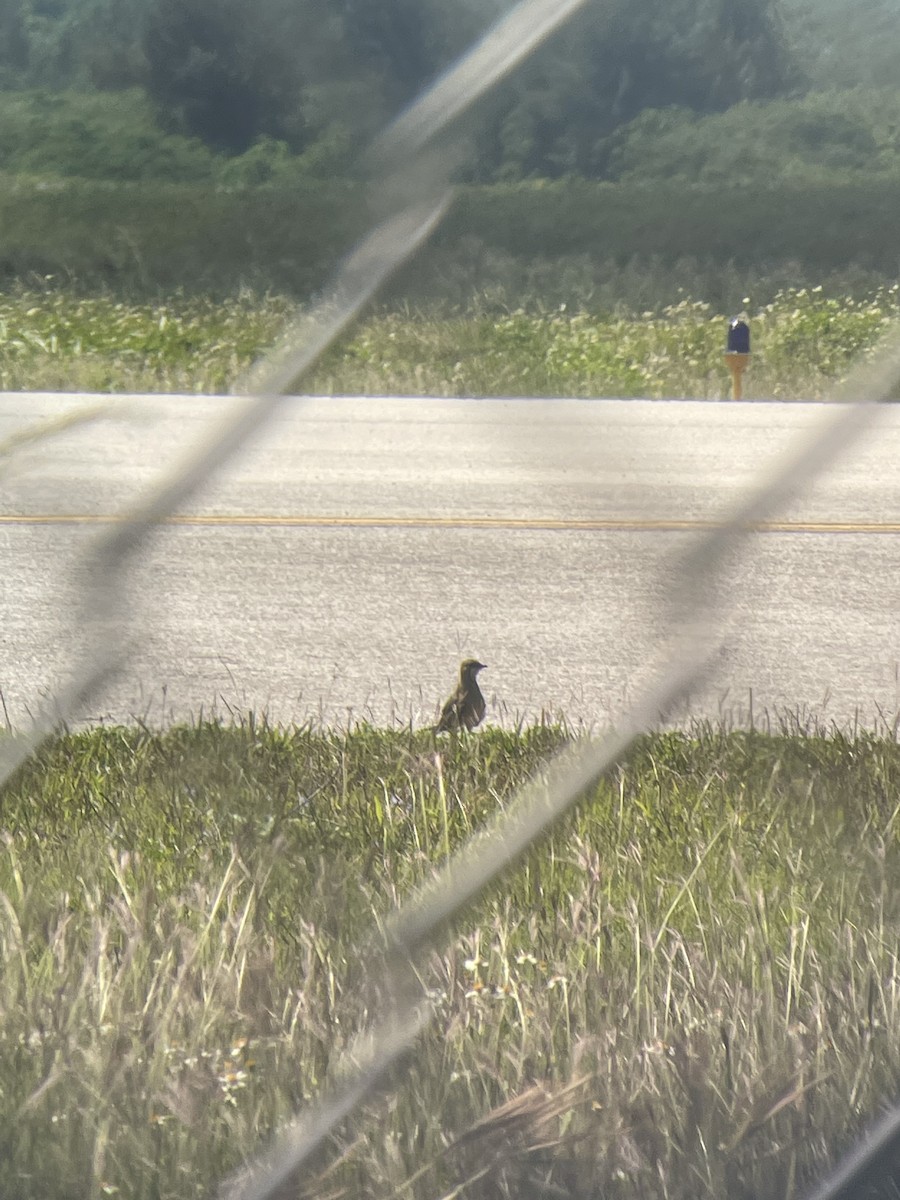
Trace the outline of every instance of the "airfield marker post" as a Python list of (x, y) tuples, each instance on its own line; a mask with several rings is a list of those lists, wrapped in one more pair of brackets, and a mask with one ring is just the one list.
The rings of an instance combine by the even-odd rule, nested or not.
[(748, 323), (739, 316), (729, 321), (725, 359), (732, 376), (732, 399), (737, 400), (742, 399), (742, 377), (751, 357), (750, 344), (750, 331)]

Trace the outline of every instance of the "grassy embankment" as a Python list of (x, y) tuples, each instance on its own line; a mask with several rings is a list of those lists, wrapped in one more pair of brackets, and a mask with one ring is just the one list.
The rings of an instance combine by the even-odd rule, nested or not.
[[(648, 735), (550, 839), (484, 898), (422, 969), (437, 1011), (410, 1070), (393, 1093), (343, 1129), (307, 1184), (315, 1195), (515, 1197), (578, 1195), (616, 1198), (792, 1197), (831, 1160), (900, 1084), (900, 1001), (897, 909), (899, 748), (893, 738), (725, 733), (704, 727), (691, 733)], [(323, 1086), (343, 1049), (378, 1004), (359, 953), (381, 915), (428, 877), (444, 855), (484, 822), (563, 737), (559, 729), (487, 730), (437, 753), (429, 734), (361, 728), (349, 733), (278, 730), (250, 721), (236, 728), (102, 729), (63, 736), (27, 765), (2, 793), (0, 855), (0, 1142), (3, 1200), (199, 1198)]]
[[(839, 174), (751, 188), (646, 179), (608, 183), (573, 180), (463, 188), (431, 245), (402, 270), (382, 297), (384, 308), (331, 354), (308, 385), (314, 391), (459, 395), (722, 395), (728, 388), (721, 357), (725, 319), (746, 305), (754, 322), (755, 358), (746, 386), (749, 396), (819, 396), (898, 311), (900, 181), (892, 174)], [(292, 186), (229, 187), (206, 180), (198, 183), (0, 176), (0, 278), (9, 282), (0, 303), (0, 388), (225, 391), (245, 365), (274, 339), (292, 304), (317, 292), (336, 261), (371, 221), (360, 184), (298, 175)]]
[[(317, 394), (628, 396), (728, 396), (728, 376), (722, 359), (727, 315), (704, 303), (684, 299), (653, 313), (541, 311), (537, 305), (511, 312), (494, 303), (461, 312), (382, 311), (370, 317), (324, 358), (305, 386)], [(79, 297), (62, 292), (15, 291), (0, 298), (0, 389), (37, 390), (226, 392), (244, 369), (276, 339), (296, 307), (284, 297), (243, 295), (224, 302), (180, 296), (158, 303), (128, 303), (105, 297)], [(900, 313), (900, 289), (894, 284), (859, 297), (830, 295), (820, 288), (781, 291), (769, 303), (746, 304), (752, 324), (754, 356), (744, 387), (747, 397), (816, 398), (825, 393)]]
[[(499, 280), (507, 282), (515, 306), (529, 281), (547, 304), (579, 300), (585, 291), (607, 297), (606, 277), (653, 264), (677, 275), (686, 292), (717, 302), (735, 278), (748, 282), (783, 270), (786, 282), (802, 285), (857, 275), (880, 281), (895, 281), (900, 271), (900, 227), (895, 219), (900, 197), (900, 178), (867, 176), (773, 185), (771, 178), (742, 187), (647, 180), (613, 183), (572, 180), (462, 188), (431, 244), (393, 286), (397, 296), (465, 303)], [(311, 179), (292, 187), (225, 188), (211, 185), (71, 179), (37, 179), (0, 173), (0, 281), (52, 276), (93, 288), (106, 286), (119, 295), (165, 295), (181, 287), (195, 294), (231, 295), (243, 286), (305, 297), (325, 280), (335, 260), (372, 222), (363, 188), (353, 182)], [(672, 301), (651, 276), (645, 308)]]

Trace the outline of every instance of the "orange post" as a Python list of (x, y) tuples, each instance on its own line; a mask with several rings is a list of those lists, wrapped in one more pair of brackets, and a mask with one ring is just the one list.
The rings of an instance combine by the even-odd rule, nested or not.
[(729, 322), (725, 355), (725, 360), (730, 370), (732, 378), (732, 398), (739, 401), (742, 397), (742, 377), (750, 359), (750, 329), (747, 320), (740, 316), (734, 318)]
[(725, 360), (730, 370), (732, 378), (732, 399), (737, 400), (742, 399), (742, 377), (751, 357), (749, 353), (725, 351)]

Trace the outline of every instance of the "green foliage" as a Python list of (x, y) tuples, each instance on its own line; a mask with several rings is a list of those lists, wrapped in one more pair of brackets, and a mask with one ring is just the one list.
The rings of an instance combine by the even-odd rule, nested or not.
[(821, 288), (785, 294), (755, 313), (754, 326), (764, 353), (766, 369), (782, 383), (774, 394), (781, 397), (816, 370), (823, 378), (840, 379), (855, 359), (873, 349), (889, 324), (900, 320), (900, 287), (895, 285), (864, 300), (856, 301), (825, 296)]
[(609, 135), (644, 109), (681, 105), (698, 112), (716, 112), (743, 100), (782, 94), (797, 84), (797, 73), (780, 31), (777, 4), (767, 0), (647, 0), (640, 4), (593, 0), (497, 93), (479, 139), (479, 156), (473, 174), (478, 179), (556, 178), (573, 173), (594, 177), (605, 175)]
[(303, 174), (302, 161), (292, 154), (289, 147), (285, 142), (264, 136), (242, 154), (226, 160), (220, 172), (220, 179), (225, 186), (246, 187), (256, 187), (270, 184), (283, 187), (301, 179)]
[(39, 91), (0, 92), (0, 172), (38, 181), (41, 188), (64, 177), (114, 182), (195, 183), (240, 188), (274, 185), (286, 189), (314, 178), (343, 175), (353, 147), (345, 128), (336, 122), (305, 154), (294, 154), (286, 143), (263, 135), (241, 155), (214, 153), (200, 139), (164, 132), (156, 121), (153, 107), (140, 90), (111, 93), (84, 91), (55, 92)]
[[(800, 0), (651, 0), (639, 4), (590, 0), (580, 14), (498, 89), (479, 114), (470, 177), (479, 180), (566, 176), (709, 180), (840, 178), (846, 171), (885, 171), (896, 159), (894, 75), (887, 65), (900, 57), (900, 0), (851, 0), (819, 0), (813, 9)], [(348, 0), (339, 7), (317, 0), (5, 0), (0, 7), (0, 87), (145, 88), (166, 131), (199, 136), (209, 145), (232, 154), (280, 143), (294, 153), (325, 145), (317, 155), (320, 170), (348, 171), (361, 142), (507, 9), (512, 1), (386, 4), (381, 0)], [(111, 158), (109, 178), (148, 178), (150, 167), (140, 145), (126, 142)], [(806, 62), (819, 89), (864, 85), (871, 90), (760, 106), (743, 104), (800, 92), (807, 86), (798, 60)], [(41, 139), (72, 142), (57, 155), (76, 164), (86, 135), (60, 110), (57, 131), (40, 126)], [(286, 159), (274, 167), (263, 149), (235, 175), (248, 182), (286, 177)], [(196, 172), (181, 173), (162, 157), (159, 178), (200, 178)], [(97, 176), (97, 153), (86, 154), (86, 173)], [(719, 122), (693, 119), (735, 108)]]
[(154, 120), (152, 108), (140, 92), (131, 91), (112, 94), (92, 92), (0, 92), (0, 171), (42, 177), (79, 177), (87, 179), (130, 181), (213, 181), (220, 166), (216, 158), (199, 140), (164, 134)]
[(657, 256), (666, 263), (685, 256), (747, 266), (792, 261), (801, 263), (806, 270), (826, 271), (855, 262), (893, 276), (900, 262), (900, 227), (895, 218), (900, 195), (900, 176), (850, 181), (783, 185), (778, 179), (757, 180), (753, 190), (728, 187), (693, 187), (657, 180), (626, 185), (593, 183), (585, 180), (509, 184), (461, 190), (456, 205), (435, 238), (438, 245), (473, 234), (491, 248), (519, 257), (584, 254), (621, 261), (634, 256)]
[(0, 44), (3, 48), (3, 52), (0, 56), (0, 87), (8, 86), (27, 66), (29, 50), (28, 39), (21, 4), (16, 0), (0, 0)]
[[(32, 0), (6, 0), (0, 15), (0, 83), (9, 87), (146, 87), (167, 130), (200, 138), (215, 149), (241, 154), (263, 136), (287, 143), (295, 153), (311, 145), (338, 124), (354, 144), (433, 79), (513, 1), (352, 0), (336, 5), (323, 0)], [(640, 4), (589, 0), (581, 14), (506, 83), (487, 110), (475, 174), (479, 178), (603, 171), (603, 137), (644, 108), (680, 104), (702, 112), (719, 110), (739, 100), (779, 94), (796, 81), (791, 55), (780, 28), (778, 0), (645, 0)], [(330, 93), (331, 109), (323, 114), (315, 94), (323, 88)]]
[(143, 82), (145, 68), (139, 45), (139, 33), (147, 8), (147, 0), (0, 0), (0, 31), (6, 31), (7, 38), (0, 37), (0, 83), (10, 87), (40, 87), (57, 89), (75, 86), (92, 86), (113, 89), (134, 87)]
[[(806, 178), (885, 169), (896, 156), (894, 83), (900, 62), (900, 0), (647, 0), (640, 4), (589, 0), (583, 11), (498, 90), (480, 114), (471, 177), (480, 180), (562, 176), (719, 179)], [(230, 153), (248, 151), (261, 137), (299, 151), (326, 141), (329, 169), (347, 170), (361, 141), (509, 7), (511, 0), (399, 3), (349, 0), (339, 6), (315, 0), (5, 0), (0, 5), (0, 87), (148, 89), (166, 131), (193, 134)], [(844, 96), (748, 109), (741, 103), (803, 92), (806, 71), (818, 89), (875, 89)], [(77, 162), (84, 135), (61, 113), (56, 139), (72, 138), (61, 158)], [(134, 168), (119, 160), (109, 177), (148, 177), (149, 166)], [(690, 119), (740, 107), (719, 124)], [(172, 167), (162, 162), (160, 178), (173, 178)], [(237, 175), (253, 181), (255, 163)], [(675, 107), (682, 113), (640, 117)], [(87, 171), (97, 173), (89, 152)], [(133, 145), (139, 163), (146, 157)]]
[(104, 297), (72, 298), (59, 291), (0, 298), (0, 380), (21, 382), (36, 368), (53, 387), (82, 385), (93, 390), (127, 390), (139, 380), (141, 389), (155, 390), (221, 392), (254, 361), (262, 349), (274, 341), (292, 310), (286, 301), (269, 298), (263, 304), (243, 295), (225, 306), (210, 300), (180, 299), (168, 304), (128, 305)]
[[(297, 1194), (352, 1192), (426, 1200), (462, 1188), (474, 1200), (512, 1194), (599, 1194), (634, 1200), (663, 1189), (674, 1200), (718, 1200), (727, 1193), (770, 1200), (809, 1186), (900, 1084), (896, 990), (899, 747), (893, 738), (782, 729), (734, 734), (703, 725), (685, 732), (645, 735), (568, 819), (484, 896), (418, 968), (435, 1016), (408, 1069), (392, 1083), (392, 1098), (352, 1120)], [(339, 1074), (338, 1057), (388, 1002), (376, 976), (381, 921), (473, 833), (485, 829), (516, 787), (569, 740), (561, 728), (487, 729), (456, 742), (409, 730), (274, 728), (252, 715), (231, 728), (203, 722), (157, 734), (142, 728), (101, 728), (63, 735), (26, 764), (0, 795), (0, 1079), (1, 1193), (22, 1200), (118, 1195), (123, 1200), (172, 1200), (206, 1196)]]
[[(327, 355), (305, 385), (315, 394), (506, 395), (692, 397), (728, 396), (730, 379), (722, 355), (728, 317), (706, 303), (685, 300), (640, 314), (559, 311), (473, 312), (467, 314), (377, 313)], [(0, 388), (30, 390), (223, 392), (272, 344), (295, 309), (285, 298), (243, 295), (227, 302), (175, 297), (164, 303), (129, 305), (106, 298), (77, 298), (58, 292), (22, 292), (0, 300)], [(746, 300), (753, 329), (753, 359), (744, 385), (747, 398), (818, 398), (834, 387), (859, 357), (871, 351), (887, 324), (900, 318), (900, 284), (858, 298), (829, 296), (821, 288), (784, 290), (768, 302)]]
[[(722, 356), (728, 317), (704, 303), (685, 299), (660, 311), (633, 315), (574, 313), (537, 314), (520, 311), (503, 317), (477, 316), (439, 320), (390, 314), (372, 318), (347, 346), (334, 353), (320, 366), (311, 390), (373, 394), (697, 397), (714, 398), (730, 395), (730, 378)], [(744, 387), (747, 398), (820, 398), (844, 376), (853, 362), (874, 347), (888, 323), (900, 319), (900, 289), (896, 284), (859, 301), (826, 297), (821, 288), (784, 291), (766, 304), (755, 305), (746, 298), (753, 334), (753, 359)]]
[(786, 31), (797, 56), (814, 86), (825, 89), (865, 86), (893, 88), (900, 74), (900, 0), (784, 0)]
[[(298, 48), (308, 41), (314, 22), (290, 20), (295, 6), (285, 7), (276, 0), (260, 3), (247, 0), (149, 0), (141, 45), (147, 62), (147, 90), (169, 125), (220, 150), (241, 154), (262, 136), (289, 141), (294, 150), (301, 150), (309, 138), (300, 104), (304, 77), (298, 69)], [(313, 3), (299, 6), (304, 16)]]
[[(812, 92), (805, 98), (741, 104), (717, 115), (699, 116), (687, 108), (647, 109), (603, 142), (603, 170), (609, 179), (671, 187), (673, 182), (720, 187), (752, 187), (770, 190), (775, 179), (779, 185), (836, 185), (900, 175), (900, 106), (895, 89), (859, 89), (837, 92)], [(201, 140), (162, 130), (153, 108), (141, 91), (0, 92), (0, 170), (33, 176), (156, 181), (218, 181), (237, 186), (288, 185), (309, 175), (327, 176), (351, 174), (357, 141), (343, 112), (348, 108), (369, 106), (364, 88), (359, 84), (353, 101), (345, 94), (343, 106), (336, 104), (334, 89), (322, 85), (306, 91), (304, 109), (313, 137), (301, 155), (284, 139), (262, 134), (241, 154), (213, 153)], [(533, 169), (525, 163), (530, 154), (529, 101), (503, 118), (493, 152), (505, 163), (499, 173), (513, 179)], [(578, 170), (577, 155), (558, 146), (549, 173)]]
[(155, 296), (188, 287), (194, 294), (232, 294), (246, 285), (264, 291), (271, 287), (304, 295), (322, 285), (337, 258), (351, 246), (365, 226), (366, 217), (359, 188), (339, 181), (326, 182), (303, 174), (291, 188), (256, 188), (251, 191), (157, 183), (116, 185), (81, 180), (33, 181), (7, 177), (0, 181), (0, 225), (5, 233), (0, 249), (0, 280), (51, 276), (58, 280), (78, 279), (82, 288), (114, 289), (119, 295)]
[(388, 5), (381, 0), (344, 0), (341, 5), (345, 59), (347, 66), (380, 81), (385, 104), (390, 111), (408, 102), (483, 32), (489, 20), (511, 6), (509, 0), (453, 0), (449, 3), (436, 3), (432, 0), (395, 0)]
[(722, 186), (769, 186), (773, 177), (783, 184), (805, 182), (837, 183), (864, 172), (867, 179), (882, 174), (900, 177), (900, 102), (896, 90), (858, 90), (812, 93), (802, 99), (741, 104), (720, 115), (700, 117), (684, 109), (648, 110), (618, 131), (612, 140), (608, 170), (610, 178), (650, 183), (663, 179)]
[[(466, 305), (480, 295), (503, 292), (507, 309), (539, 294), (545, 306), (623, 302), (635, 308), (653, 308), (692, 293), (732, 306), (756, 279), (778, 278), (785, 286), (834, 280), (841, 290), (896, 278), (900, 267), (900, 178), (886, 175), (865, 182), (811, 183), (749, 190), (639, 183), (597, 184), (582, 180), (460, 189), (454, 207), (430, 244), (396, 280), (393, 294), (407, 294), (421, 305), (443, 300)], [(77, 279), (80, 289), (105, 288), (127, 297), (167, 294), (180, 289), (228, 296), (243, 288), (284, 291), (303, 298), (322, 286), (337, 261), (370, 225), (363, 189), (358, 184), (320, 179), (315, 161), (300, 160), (295, 169), (277, 143), (265, 143), (216, 169), (230, 186), (131, 184), (0, 176), (0, 282), (52, 276), (59, 280)], [(653, 291), (653, 280), (665, 276), (666, 292)], [(261, 187), (247, 182), (268, 176), (271, 182)]]

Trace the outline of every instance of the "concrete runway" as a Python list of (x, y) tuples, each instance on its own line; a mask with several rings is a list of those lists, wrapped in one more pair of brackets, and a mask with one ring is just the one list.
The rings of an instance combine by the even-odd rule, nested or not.
[[(265, 433), (174, 522), (160, 529), (128, 577), (131, 652), (122, 673), (81, 717), (158, 723), (204, 713), (266, 709), (274, 720), (431, 722), (461, 659), (471, 654), (490, 664), (482, 679), (491, 721), (508, 723), (546, 711), (595, 727), (616, 719), (656, 667), (678, 555), (745, 488), (828, 415), (820, 404), (605, 401), (337, 399), (287, 402)], [(900, 544), (900, 406), (884, 406), (874, 429), (805, 495), (744, 541), (715, 593), (729, 619), (715, 674), (680, 714), (746, 720), (751, 700), (756, 719), (790, 713), (841, 725), (891, 723), (900, 709), (900, 634), (896, 621)], [(3, 568), (0, 686), (12, 722), (20, 723), (64, 681), (83, 641), (78, 566), (88, 540), (199, 439), (234, 400), (190, 397), (91, 397), (0, 395), (0, 540)]]

